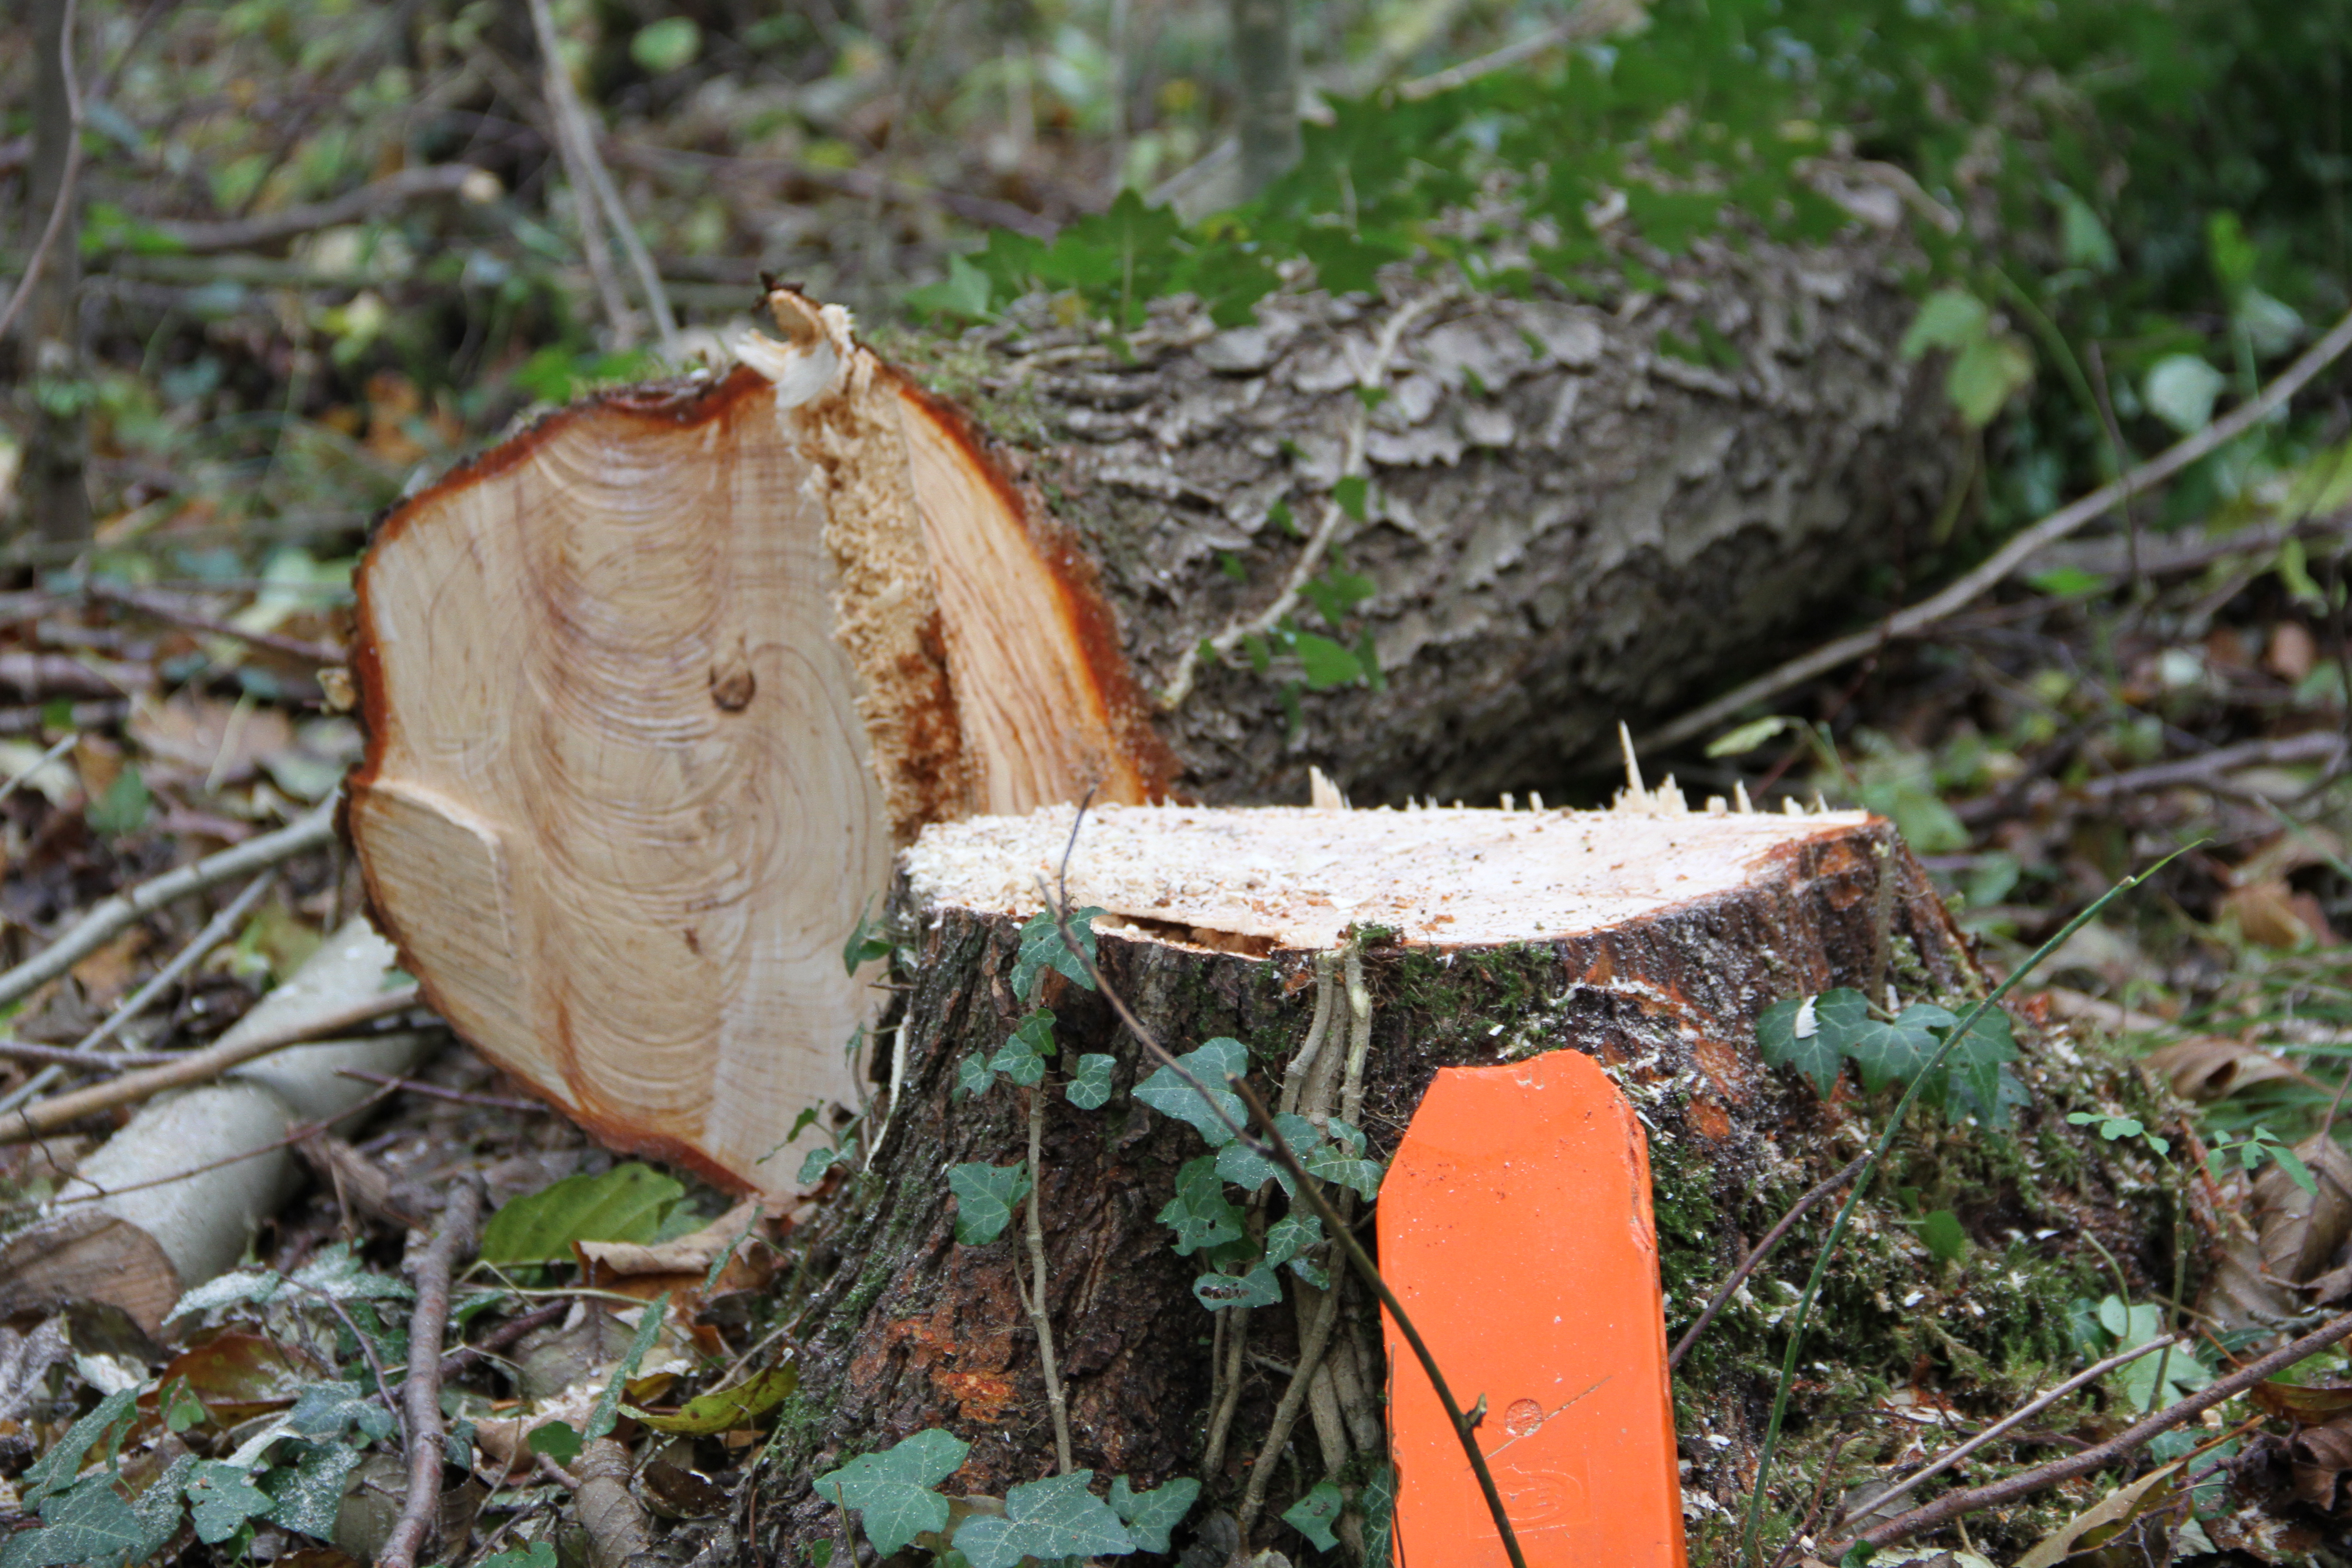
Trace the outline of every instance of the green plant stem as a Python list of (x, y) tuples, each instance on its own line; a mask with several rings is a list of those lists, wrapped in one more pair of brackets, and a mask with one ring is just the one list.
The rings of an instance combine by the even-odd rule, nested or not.
[(2082, 403), (2095, 427), (2101, 431), (2107, 451), (2108, 464), (2105, 478), (2111, 480), (2126, 471), (2127, 455), (2105, 415), (2105, 405), (2095, 392), (2071, 345), (2054, 321), (2031, 295), (1998, 266), (1988, 269), (2001, 291), (2023, 312), (2061, 369), (2076, 398)]
[(1803, 1337), (1814, 1302), (1853, 1215), (1900, 1131), (1911, 1108), (1955, 1044), (1968, 1036), (1977, 1021), (2078, 930), (2091, 921), (2112, 901), (2137, 886), (2186, 849), (2184, 846), (2147, 869), (2116, 884), (2072, 920), (1948, 1030), (1937, 1049), (1906, 1088), (1833, 1222), (1794, 1316), (1741, 1535), (1740, 1561), (1759, 1564), (1759, 1533), (1773, 1458), (1787, 1410)]

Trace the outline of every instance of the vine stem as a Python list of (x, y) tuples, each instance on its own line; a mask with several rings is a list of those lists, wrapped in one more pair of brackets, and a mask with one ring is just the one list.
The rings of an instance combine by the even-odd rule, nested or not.
[(1969, 1034), (1977, 1021), (2078, 930), (2091, 921), (2112, 901), (2140, 884), (2187, 849), (2183, 847), (2141, 872), (2116, 884), (2079, 913), (1954, 1024), (1919, 1072), (1910, 1080), (1836, 1215), (1793, 1317), (1786, 1350), (1742, 1531), (1738, 1560), (1761, 1567), (1759, 1534), (1773, 1460), (1792, 1387), (1802, 1341), (1815, 1300), (1856, 1208), (1901, 1131), (1909, 1110), (1956, 1044)]
[(1067, 1475), (1074, 1469), (1066, 1394), (1058, 1373), (1056, 1350), (1045, 1303), (1048, 1272), (1040, 1213), (1043, 1176), (1041, 1159), (1045, 1100), (1043, 1082), (1028, 1089), (1028, 1152), (1031, 1188), (1026, 1205), (1026, 1237), (1034, 1284), (1021, 1294), (1039, 1343), (1042, 1368), (1060, 1473)]
[[(1397, 1324), (1444, 1406), (1475, 1476), (1512, 1568), (1527, 1568), (1526, 1561), (1475, 1431), (1412, 1319), (1352, 1232), (1307, 1173), (1261, 1099), (1239, 1074), (1227, 1077), (1226, 1088), (1239, 1098), (1265, 1135), (1261, 1140), (1230, 1115), (1211, 1088), (1163, 1046), (1108, 980), (1071, 928), (1066, 896), (1057, 901), (1041, 877), (1037, 883), (1066, 948), (1087, 971), (1092, 983), (1149, 1053), (1184, 1084), (1195, 1090), (1234, 1136), (1255, 1152), (1276, 1159), (1291, 1174), (1298, 1191)], [(1074, 847), (1084, 812), (1082, 805), (1073, 825), (1071, 842)]]
[(1799, 1220), (1862, 1169), (1870, 1158), (1866, 1152), (1807, 1192), (1744, 1258), (1669, 1353), (1667, 1363), (1669, 1373), (1677, 1368), (1702, 1334), (1741, 1286), (1769, 1256)]

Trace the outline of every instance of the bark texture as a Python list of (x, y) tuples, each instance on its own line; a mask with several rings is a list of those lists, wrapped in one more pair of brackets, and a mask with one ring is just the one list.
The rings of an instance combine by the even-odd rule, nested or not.
[[(1368, 946), (1363, 962), (1375, 1001), (1363, 1116), (1374, 1155), (1388, 1157), (1435, 1070), (1572, 1048), (1599, 1058), (1648, 1126), (1670, 1335), (1687, 1324), (1745, 1249), (1799, 1193), (1858, 1152), (1892, 1101), (1843, 1083), (1830, 1100), (1755, 1056), (1753, 1020), (1770, 1001), (1840, 984), (1898, 984), (1906, 999), (1981, 994), (1982, 980), (1916, 861), (1879, 822), (1830, 828), (1790, 847), (1751, 885), (1570, 939), (1495, 947)], [(1052, 1472), (1053, 1445), (1037, 1351), (1015, 1282), (1025, 1263), (1018, 1222), (987, 1246), (959, 1245), (943, 1169), (961, 1161), (1012, 1164), (1026, 1153), (1027, 1091), (1003, 1083), (975, 1098), (958, 1094), (958, 1063), (999, 1049), (1024, 1013), (1009, 988), (1019, 923), (1005, 915), (921, 905), (903, 879), (894, 909), (899, 1088), (879, 1152), (801, 1230), (800, 1392), (786, 1413), (772, 1551), (787, 1552), (837, 1527), (807, 1478), (936, 1425), (973, 1444), (949, 1491), (992, 1494)], [(1776, 1518), (1802, 1513), (1828, 1420), (1906, 1382), (1960, 1402), (2006, 1398), (2006, 1379), (2071, 1356), (2066, 1301), (2097, 1290), (2105, 1268), (2087, 1236), (2147, 1279), (2151, 1169), (2064, 1122), (2068, 1109), (2138, 1093), (2126, 1072), (2028, 1037), (2021, 1069), (2035, 1101), (2003, 1132), (1917, 1118), (1832, 1275), (1799, 1398)], [(1199, 1259), (1177, 1257), (1156, 1216), (1202, 1140), (1128, 1094), (1153, 1067), (1100, 995), (1049, 980), (1064, 1064), (1088, 1051), (1117, 1057), (1113, 1098), (1098, 1110), (1073, 1108), (1048, 1079), (1040, 1194), (1054, 1323), (1078, 1466), (1150, 1484), (1202, 1472), (1216, 1329), (1190, 1290)], [(1769, 1403), (1783, 1279), (1801, 1280), (1829, 1220), (1822, 1209), (1704, 1338), (1675, 1384), (1694, 1563), (1729, 1562), (1728, 1537)], [(1223, 1034), (1246, 1042), (1269, 1102), (1316, 1001), (1312, 953), (1224, 953), (1129, 934), (1101, 937), (1106, 977), (1173, 1050)], [(1250, 1313), (1247, 1372), (1226, 1453), (1179, 1542), (1222, 1539), (1298, 1347), (1294, 1302)], [(1360, 1482), (1378, 1455), (1324, 1418), (1299, 1425), (1255, 1540), (1316, 1560), (1277, 1515), (1328, 1469)], [(1377, 1321), (1360, 1286), (1347, 1284), (1333, 1350), (1369, 1390), (1383, 1386)], [(1926, 1209), (1955, 1209), (1972, 1239), (1968, 1259), (1938, 1267), (1911, 1234)]]
[[(1184, 788), (1224, 804), (1302, 799), (1315, 763), (1362, 803), (1541, 787), (1610, 767), (1614, 723), (1656, 715), (1821, 621), (1942, 503), (1958, 470), (1958, 436), (1936, 381), (1895, 353), (1913, 307), (1898, 280), (1905, 247), (1860, 223), (1843, 243), (1814, 250), (1701, 242), (1682, 258), (1646, 256), (1668, 284), (1612, 311), (1577, 302), (1540, 279), (1528, 299), (1391, 276), (1378, 296), (1284, 295), (1261, 303), (1256, 324), (1224, 331), (1183, 302), (1166, 303), (1122, 350), (1053, 324), (1045, 308), (950, 346), (917, 338), (886, 344), (937, 392), (970, 409), (1040, 514), (1075, 531), (1115, 609), (1129, 658), (1181, 763)], [(1351, 642), (1369, 626), (1385, 686), (1299, 690), (1295, 659), (1255, 669), (1244, 633), (1294, 612), (1301, 627)], [(1339, 562), (1374, 588), (1337, 633), (1296, 589)], [(1341, 500), (1351, 477), (1367, 484), (1360, 519)], [(1486, 258), (1497, 268), (1528, 261), (1503, 244)], [(1693, 362), (1702, 342), (1728, 368)]]

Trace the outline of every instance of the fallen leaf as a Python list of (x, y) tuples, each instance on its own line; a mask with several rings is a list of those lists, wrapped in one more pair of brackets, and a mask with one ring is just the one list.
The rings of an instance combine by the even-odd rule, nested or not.
[(706, 1393), (691, 1400), (674, 1414), (656, 1414), (630, 1407), (629, 1413), (650, 1428), (671, 1434), (706, 1436), (750, 1426), (783, 1401), (798, 1385), (798, 1367), (789, 1360), (769, 1368), (740, 1384)]
[(319, 1380), (322, 1371), (307, 1356), (264, 1335), (226, 1328), (178, 1355), (163, 1368), (159, 1383), (184, 1377), (191, 1392), (209, 1408), (221, 1426), (227, 1427), (263, 1412), (291, 1405), (304, 1387)]
[(2051, 1568), (2073, 1555), (2114, 1537), (2148, 1505), (2149, 1495), (2167, 1484), (2185, 1461), (2177, 1460), (2116, 1490), (2043, 1539), (2015, 1564), (2015, 1568)]
[(142, 700), (133, 706), (128, 730), (149, 762), (145, 772), (151, 784), (182, 782), (215, 788), (247, 783), (255, 778), (264, 759), (294, 744), (294, 731), (287, 715), (276, 708), (261, 706), (247, 699), (229, 703), (184, 689), (163, 702)]
[(2325, 1422), (2343, 1413), (2352, 1412), (2352, 1381), (2333, 1380), (2305, 1384), (2269, 1379), (2249, 1391), (2253, 1400), (2272, 1414), (2305, 1423)]
[(2312, 633), (2298, 622), (2284, 620), (2273, 628), (2262, 660), (2263, 666), (2273, 674), (2291, 683), (2299, 683), (2310, 674), (2317, 661), (2317, 647)]
[(581, 1241), (575, 1247), (582, 1260), (620, 1277), (673, 1273), (706, 1273), (719, 1256), (740, 1241), (744, 1247), (763, 1245), (760, 1202), (747, 1201), (701, 1229), (668, 1241), (648, 1245), (622, 1241)]
[(2273, 1330), (2300, 1312), (2301, 1305), (2283, 1285), (2266, 1277), (2258, 1242), (2233, 1223), (2221, 1247), (2215, 1266), (2198, 1307), (2225, 1332)]
[(2256, 1227), (2260, 1236), (2263, 1267), (2274, 1279), (2299, 1286), (2310, 1281), (2330, 1262), (2352, 1231), (2352, 1155), (2325, 1132), (2299, 1143), (2295, 1150), (2315, 1179), (2314, 1191), (2307, 1192), (2275, 1161), (2264, 1168), (2253, 1182)]
[(2316, 939), (2317, 933), (2307, 925), (2295, 907), (2294, 890), (2282, 879), (2269, 879), (2233, 889), (2221, 899), (2217, 913), (2222, 919), (2233, 921), (2245, 941), (2275, 949), (2294, 949)]
[(2145, 1065), (2162, 1074), (2177, 1095), (2194, 1103), (2209, 1103), (2257, 1083), (2301, 1077), (2294, 1066), (2265, 1051), (2223, 1036), (2206, 1035), (2189, 1037), (2148, 1054)]

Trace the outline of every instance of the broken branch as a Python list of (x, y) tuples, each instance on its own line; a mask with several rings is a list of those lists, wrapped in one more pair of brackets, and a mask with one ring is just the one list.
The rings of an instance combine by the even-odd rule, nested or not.
[(88, 1115), (142, 1100), (164, 1090), (205, 1081), (246, 1062), (298, 1045), (330, 1037), (354, 1026), (416, 1007), (422, 1002), (419, 988), (411, 985), (241, 1040), (187, 1054), (168, 1066), (127, 1074), (108, 1083), (90, 1086), (13, 1112), (13, 1124), (0, 1125), (0, 1142), (20, 1141), (46, 1134)]
[(407, 1493), (399, 1518), (376, 1561), (381, 1568), (412, 1568), (437, 1512), (441, 1489), (443, 1422), (439, 1401), (442, 1347), (449, 1311), (451, 1278), (457, 1254), (472, 1249), (481, 1195), (469, 1182), (460, 1182), (453, 1188), (435, 1233), (418, 1254), (414, 1268), (417, 1294), (410, 1322), (408, 1372), (403, 1385), (409, 1475)]

